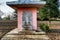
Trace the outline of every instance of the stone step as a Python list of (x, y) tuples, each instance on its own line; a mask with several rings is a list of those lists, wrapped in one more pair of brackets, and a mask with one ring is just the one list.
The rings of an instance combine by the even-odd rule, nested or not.
[[(49, 38), (46, 34), (42, 35), (39, 34), (42, 32), (38, 32), (32, 31), (32, 32), (24, 30), (26, 31), (24, 31), (18, 32), (18, 28), (14, 29), (6, 34), (7, 35), (2, 36), (4, 37), (0, 39), (3, 40), (48, 40)], [(43, 33), (45, 33), (44, 31)], [(27, 34), (28, 32), (29, 34)], [(20, 35), (20, 33), (21, 33), (21, 34)], [(25, 33), (25, 34), (24, 35), (24, 33)], [(32, 33), (33, 33), (34, 34), (32, 34)], [(30, 33), (31, 33), (31, 34), (30, 34)]]
[(0, 40), (49, 40), (49, 37), (46, 35), (6, 35)]
[(17, 28), (15, 26), (9, 27), (11, 26), (6, 27), (4, 26), (0, 26), (0, 30), (1, 30), (8, 29), (6, 30)]
[(34, 38), (36, 39), (30, 38), (21, 39), (19, 38), (12, 38), (14, 39), (8, 38), (3, 39), (1, 40), (48, 40), (46, 39), (40, 39)]

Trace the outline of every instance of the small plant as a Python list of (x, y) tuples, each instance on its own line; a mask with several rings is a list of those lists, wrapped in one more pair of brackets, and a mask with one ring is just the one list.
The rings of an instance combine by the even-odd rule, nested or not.
[(41, 29), (46, 32), (49, 31), (49, 26), (43, 23), (39, 25), (40, 29)]

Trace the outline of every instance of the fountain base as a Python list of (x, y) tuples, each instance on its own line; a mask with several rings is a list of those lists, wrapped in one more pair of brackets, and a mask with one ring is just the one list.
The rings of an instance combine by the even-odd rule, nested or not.
[[(46, 34), (45, 36), (45, 32), (37, 32), (26, 30), (24, 31), (22, 31), (18, 33), (14, 33), (13, 31), (6, 34), (1, 40), (48, 40), (49, 38)], [(16, 32), (19, 30), (14, 30)], [(42, 35), (41, 36), (41, 34), (42, 34)]]

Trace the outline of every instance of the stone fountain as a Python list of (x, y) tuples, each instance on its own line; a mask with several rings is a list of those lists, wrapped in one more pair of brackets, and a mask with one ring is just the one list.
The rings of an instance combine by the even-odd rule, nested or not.
[[(0, 39), (3, 40), (48, 40), (49, 39), (47, 35), (45, 35), (45, 33), (40, 32), (36, 32), (37, 28), (37, 19), (36, 21), (37, 17), (37, 8), (41, 8), (42, 6), (46, 4), (46, 2), (44, 1), (37, 0), (39, 1), (35, 0), (26, 0), (28, 1), (24, 0), (18, 0), (18, 1), (11, 3), (13, 2), (7, 2), (8, 5), (11, 4), (10, 6), (12, 6), (12, 7), (17, 9), (18, 23), (17, 22), (18, 25), (16, 29), (14, 29), (6, 34), (7, 35), (2, 36), (4, 37)], [(26, 16), (24, 21), (26, 21), (24, 23), (26, 24), (23, 26), (22, 25), (23, 20), (22, 22), (23, 17), (22, 19), (23, 14), (22, 16), (23, 12), (25, 15), (24, 14), (25, 17), (28, 13), (29, 15), (28, 14), (29, 18), (27, 17)], [(31, 20), (32, 23), (32, 27), (31, 24), (29, 20), (27, 19), (31, 18), (32, 22)], [(6, 9), (3, 5), (5, 11), (3, 12), (5, 13), (6, 10), (5, 9)], [(31, 30), (30, 27), (31, 27), (33, 28)], [(9, 12), (11, 10), (6, 11)], [(23, 27), (24, 27), (23, 31), (22, 28)], [(9, 7), (5, 5), (7, 7), (8, 7), (9, 10)], [(24, 13), (24, 11), (25, 11), (25, 12)], [(11, 14), (11, 13), (10, 12), (10, 14)], [(27, 14), (25, 14), (25, 13), (26, 13)], [(31, 15), (30, 16), (30, 14), (31, 14)], [(33, 31), (33, 29), (34, 29), (34, 30)], [(21, 32), (21, 30), (22, 30), (22, 31)], [(41, 34), (42, 34), (42, 35), (41, 36)]]

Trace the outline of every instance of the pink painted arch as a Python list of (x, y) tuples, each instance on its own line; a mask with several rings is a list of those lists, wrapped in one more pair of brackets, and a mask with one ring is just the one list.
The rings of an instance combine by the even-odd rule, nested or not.
[(37, 8), (18, 8), (17, 10), (18, 14), (17, 12), (18, 16), (18, 20), (17, 18), (18, 22), (18, 30), (21, 31), (22, 29), (22, 14), (24, 10), (28, 11), (32, 11), (32, 28), (33, 30), (37, 30)]

